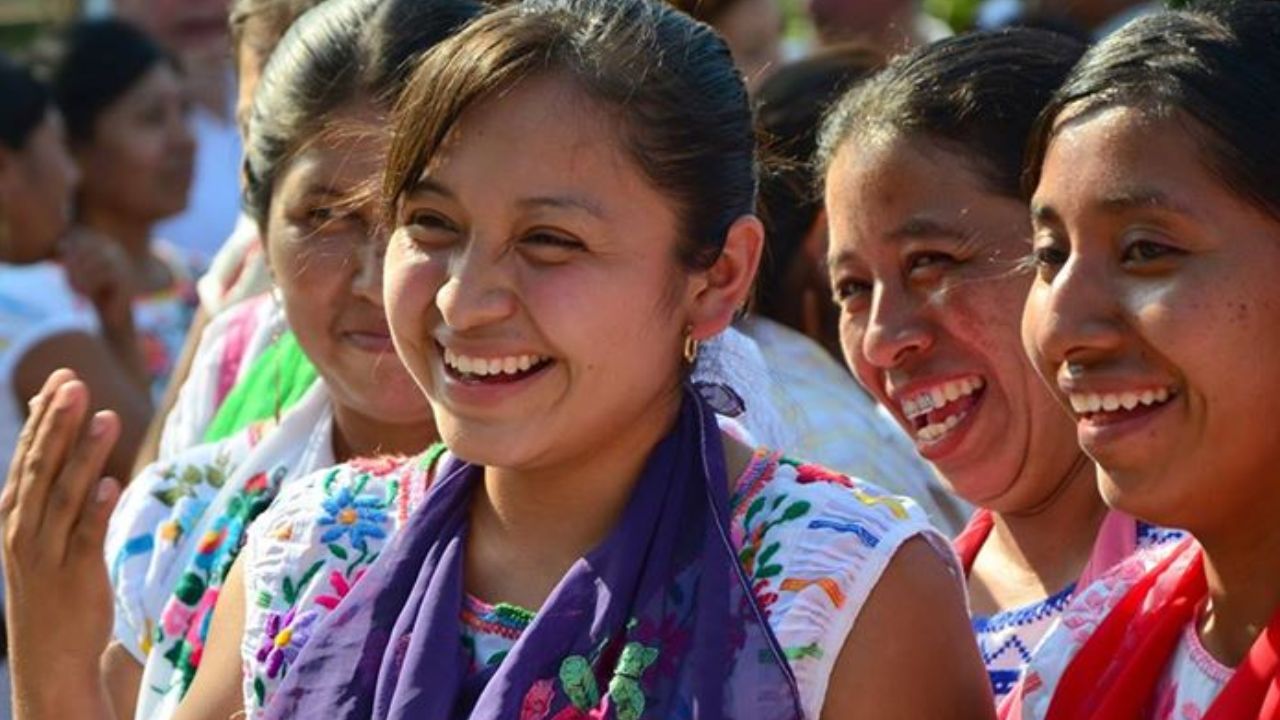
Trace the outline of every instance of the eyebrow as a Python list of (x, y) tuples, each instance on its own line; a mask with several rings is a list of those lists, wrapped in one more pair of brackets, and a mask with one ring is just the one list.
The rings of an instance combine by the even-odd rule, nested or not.
[(962, 229), (931, 218), (918, 216), (910, 218), (897, 228), (887, 234), (887, 239), (899, 242), (913, 239), (934, 238), (962, 240), (969, 237), (969, 233)]
[[(1140, 210), (1156, 210), (1183, 216), (1192, 219), (1198, 218), (1196, 212), (1189, 206), (1171, 197), (1166, 193), (1155, 188), (1137, 187), (1110, 193), (1093, 202), (1094, 207), (1111, 214), (1120, 214)], [(1052, 206), (1033, 202), (1031, 212), (1033, 220), (1042, 223), (1062, 223), (1061, 216)]]
[[(591, 199), (573, 194), (563, 194), (529, 197), (518, 200), (516, 204), (522, 208), (531, 209), (548, 208), (583, 212), (601, 220), (606, 219), (607, 215), (600, 204)], [(448, 187), (428, 177), (423, 177), (408, 188), (403, 196), (409, 198), (425, 194), (432, 194), (456, 201), (457, 197)]]

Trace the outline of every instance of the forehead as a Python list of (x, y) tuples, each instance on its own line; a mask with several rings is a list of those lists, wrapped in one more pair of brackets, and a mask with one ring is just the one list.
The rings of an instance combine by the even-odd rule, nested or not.
[(350, 110), (334, 115), (326, 120), (322, 129), (303, 142), (280, 177), (277, 192), (291, 192), (304, 191), (316, 183), (331, 189), (363, 187), (376, 180), (383, 166), (388, 140), (385, 124), (377, 114), (366, 110)]
[(1176, 112), (1156, 111), (1124, 106), (1116, 106), (1069, 116), (1060, 121), (1045, 154), (1039, 181), (1033, 199), (1033, 207), (1054, 206), (1066, 211), (1123, 205), (1123, 200), (1157, 196), (1202, 202), (1222, 196), (1220, 184), (1205, 165), (1202, 145), (1193, 120)]
[(468, 187), (496, 197), (509, 194), (548, 193), (592, 197), (595, 204), (619, 210), (640, 207), (670, 215), (665, 199), (635, 161), (625, 141), (623, 112), (593, 99), (570, 79), (548, 74), (527, 79), (464, 112), (424, 174), (464, 192)]

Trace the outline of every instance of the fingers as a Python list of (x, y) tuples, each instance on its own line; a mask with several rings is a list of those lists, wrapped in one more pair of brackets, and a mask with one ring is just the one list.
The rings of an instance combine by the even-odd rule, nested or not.
[(72, 532), (67, 550), (69, 561), (86, 561), (100, 564), (104, 562), (104, 548), (110, 517), (122, 491), (121, 484), (113, 478), (105, 477), (92, 483), (84, 499), (83, 506)]
[(48, 409), (51, 394), (67, 382), (75, 378), (75, 373), (66, 369), (59, 369), (50, 374), (41, 390), (30, 399), (28, 417), (20, 433), (10, 464), (3, 494), (0, 498), (0, 514), (7, 514), (14, 506), (20, 481), (21, 470), (26, 457), (34, 442), (35, 436)]
[[(108, 410), (95, 414), (70, 451), (68, 458), (48, 492), (48, 500), (41, 525), (39, 542), (44, 550), (61, 562), (65, 558), (74, 528), (84, 521), (85, 512), (92, 515), (98, 504), (96, 493), (106, 460), (119, 434), (120, 424), (116, 415)], [(101, 546), (96, 554), (101, 559)]]
[(38, 551), (42, 551), (35, 539), (39, 532), (54, 479), (60, 474), (69, 450), (79, 435), (88, 404), (87, 387), (77, 379), (71, 379), (54, 388), (33, 440), (20, 461), (14, 510), (6, 531), (6, 541), (17, 546), (28, 546)]

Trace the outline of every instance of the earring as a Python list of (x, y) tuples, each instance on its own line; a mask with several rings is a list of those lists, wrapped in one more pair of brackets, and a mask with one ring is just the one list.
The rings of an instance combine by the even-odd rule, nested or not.
[(699, 341), (694, 338), (692, 334), (693, 330), (691, 325), (686, 330), (683, 352), (683, 357), (687, 365), (693, 365), (697, 360), (699, 349)]

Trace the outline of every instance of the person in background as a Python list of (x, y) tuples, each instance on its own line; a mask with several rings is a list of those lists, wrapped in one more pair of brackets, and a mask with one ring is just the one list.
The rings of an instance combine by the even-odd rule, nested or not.
[(1036, 277), (1024, 309), (1023, 338), (1037, 369), (1075, 421), (1079, 444), (1100, 466), (1099, 487), (1109, 505), (1150, 522), (1188, 529), (1185, 541), (1134, 557), (1080, 592), (1031, 662), (1007, 718), (1091, 720), (1139, 717), (1155, 720), (1273, 720), (1280, 716), (1280, 446), (1273, 418), (1280, 414), (1280, 282), (1280, 134), (1280, 4), (1244, 1), (1156, 14), (1135, 21), (1100, 43), (1079, 64), (1043, 113), (1029, 157)]
[[(377, 197), (364, 191), (383, 169), (387, 113), (412, 59), (484, 9), (471, 0), (333, 0), (297, 22), (265, 71), (247, 144), (247, 207), (260, 224), (269, 259), (280, 279), (278, 295), (302, 350), (313, 360), (321, 378), (297, 404), (220, 440), (186, 449), (169, 460), (148, 467), (130, 482), (113, 514), (105, 547), (114, 599), (100, 606), (92, 594), (65, 599), (66, 617), (45, 616), (61, 624), (115, 608), (111, 644), (77, 657), (96, 667), (101, 656), (102, 678), (116, 718), (172, 718), (201, 662), (211, 613), (227, 569), (239, 552), (246, 529), (289, 483), (342, 461), (421, 453), (436, 437), (429, 407), (394, 352), (382, 303), (382, 251), (387, 238)], [(48, 656), (14, 643), (19, 697), (39, 703), (39, 682), (49, 672)], [(277, 399), (269, 389), (252, 400), (269, 406)], [(59, 648), (62, 663), (85, 646)], [(26, 627), (43, 625), (28, 613)], [(260, 371), (270, 382), (274, 367)]]
[[(256, 354), (258, 347), (248, 348), (253, 343), (289, 342), (284, 327), (268, 327), (268, 323), (284, 322), (282, 318), (261, 303), (256, 312), (246, 300), (270, 291), (272, 284), (257, 223), (249, 214), (241, 212), (235, 226), (195, 286), (200, 301), (166, 391), (139, 451), (135, 473), (166, 454), (162, 447), (166, 426), (197, 360), (202, 342), (234, 342)], [(233, 59), (237, 74), (236, 118), (240, 133), (246, 137), (255, 89), (272, 51), (294, 20), (321, 0), (233, 0), (229, 20)], [(198, 412), (208, 420), (249, 365), (240, 357), (214, 358), (206, 351), (201, 360), (216, 378), (212, 384), (200, 382), (201, 386), (215, 388), (208, 398), (213, 404)], [(283, 384), (305, 388), (315, 374), (309, 363), (302, 362), (282, 379)], [(202, 436), (183, 436), (176, 447), (192, 447)], [(214, 323), (214, 319), (229, 307), (239, 304), (239, 312)]]
[(197, 256), (203, 265), (208, 263), (232, 231), (240, 214), (238, 183), (242, 153), (235, 113), (237, 109), (234, 76), (228, 41), (228, 0), (115, 0), (116, 16), (144, 29), (178, 60), (182, 70), (182, 86), (191, 104), (191, 124), (197, 147), (195, 170), (188, 206), (184, 212), (159, 224), (157, 232), (175, 245)]
[(671, 4), (695, 18), (709, 24), (721, 34), (732, 53), (735, 63), (744, 77), (749, 89), (755, 91), (782, 63), (782, 36), (784, 28), (784, 18), (777, 0), (670, 0)]
[(959, 35), (901, 57), (841, 100), (823, 128), (819, 155), (831, 228), (830, 264), (834, 294), (841, 307), (841, 336), (848, 364), (861, 382), (894, 416), (955, 492), (979, 508), (955, 543), (967, 576), (973, 624), (996, 698), (1006, 698), (1038, 643), (1053, 627), (1073, 593), (1139, 549), (1170, 542), (1176, 535), (1107, 508), (1097, 490), (1094, 465), (1078, 446), (1072, 422), (1028, 362), (1020, 336), (1021, 307), (1032, 279), (1025, 263), (1031, 227), (1020, 183), (1027, 139), (1037, 116), (1085, 50), (1082, 43), (1046, 31), (1010, 30)]
[(889, 57), (951, 35), (951, 29), (943, 22), (923, 12), (917, 0), (805, 0), (807, 10), (817, 33), (819, 42), (825, 45), (846, 42), (857, 42), (869, 45)]
[(759, 204), (767, 238), (752, 311), (734, 325), (757, 343), (774, 377), (774, 404), (796, 429), (796, 452), (824, 465), (876, 483), (920, 502), (938, 527), (953, 535), (962, 527), (969, 510), (939, 484), (935, 473), (919, 458), (913, 445), (888, 414), (858, 386), (841, 361), (838, 319), (826, 268), (827, 218), (813, 180), (811, 161), (817, 146), (817, 133), (824, 113), (850, 87), (883, 64), (880, 54), (856, 44), (823, 49), (812, 57), (783, 66), (760, 87), (755, 98), (757, 125), (764, 144)]
[(94, 266), (106, 262), (122, 266), (154, 399), (161, 398), (178, 358), (195, 308), (194, 259), (154, 235), (156, 223), (186, 208), (194, 150), (177, 63), (139, 29), (116, 19), (75, 23), (42, 48), (39, 55), (66, 123), (70, 147), (83, 175), (75, 201), (76, 226), (62, 253), (73, 284), (84, 288), (95, 282)]
[[(56, 259), (59, 242), (69, 226), (73, 193), (79, 173), (66, 148), (62, 118), (48, 89), (25, 68), (0, 53), (0, 202), (0, 467), (9, 468), (21, 428), (29, 413), (29, 403), (38, 393), (42, 377), (63, 366), (77, 369), (95, 393), (96, 409), (112, 408), (118, 413), (122, 427), (120, 443), (105, 460), (102, 471), (120, 476), (127, 471), (150, 413), (146, 378), (134, 329), (129, 298), (119, 293), (99, 295), (96, 306), (77, 297)], [(0, 631), (0, 718), (9, 718), (10, 703), (7, 635)], [(98, 269), (103, 289), (119, 284), (106, 277), (115, 268), (104, 266)], [(5, 590), (0, 583), (0, 602)]]
[(59, 245), (70, 226), (72, 202), (79, 173), (66, 148), (62, 116), (49, 90), (25, 68), (0, 55), (0, 169), (0, 464), (7, 469), (21, 426), (28, 414), (28, 405), (52, 370), (62, 367), (74, 369), (93, 392), (96, 409), (112, 408), (121, 418), (121, 436), (104, 469), (111, 475), (126, 477), (151, 412), (149, 386), (128, 294), (120, 290), (119, 266), (105, 263), (92, 268), (94, 290), (87, 300), (77, 296), (58, 261)]

